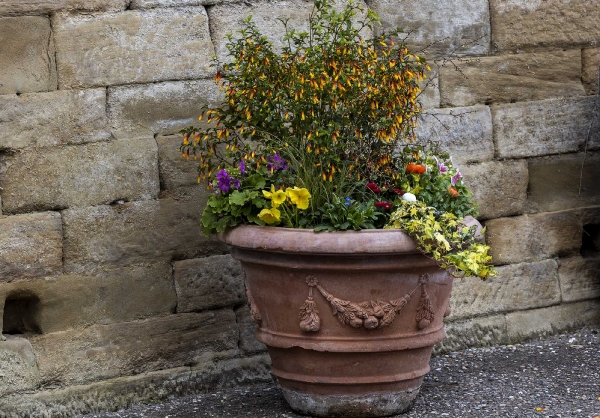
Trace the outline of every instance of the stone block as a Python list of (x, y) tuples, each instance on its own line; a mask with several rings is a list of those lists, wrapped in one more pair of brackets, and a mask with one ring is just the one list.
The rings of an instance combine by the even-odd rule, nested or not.
[(0, 4), (0, 16), (15, 16), (32, 14), (41, 15), (47, 15), (61, 11), (83, 11), (87, 12), (94, 11), (121, 11), (126, 9), (129, 0), (3, 0)]
[(593, 95), (598, 93), (598, 80), (600, 68), (600, 48), (582, 49), (582, 70), (581, 79), (585, 88), (586, 93), (589, 95)]
[(62, 227), (60, 214), (52, 212), (46, 212), (4, 217), (0, 217), (0, 283), (21, 279), (33, 278), (59, 274), (62, 272)]
[(507, 327), (504, 315), (496, 315), (492, 316), (473, 318), (463, 321), (450, 322), (445, 324), (446, 338), (441, 342), (434, 346), (433, 354), (438, 355), (461, 350), (473, 347), (479, 347), (506, 344), (508, 340), (507, 333)]
[(558, 272), (562, 296), (562, 300), (566, 302), (573, 302), (590, 299), (600, 298), (600, 259), (594, 258), (573, 257), (566, 259), (561, 259)]
[(122, 204), (69, 209), (63, 212), (64, 244), (64, 272), (81, 274), (98, 269), (142, 265), (152, 262), (158, 258), (175, 259), (192, 258), (226, 252), (226, 246), (215, 239), (209, 239), (202, 236), (199, 219), (206, 200), (205, 191), (203, 187), (193, 187), (187, 196), (168, 197), (159, 200), (128, 202)]
[(104, 89), (94, 89), (93, 90), (59, 91), (45, 93), (25, 94), (18, 96), (0, 96), (0, 148), (17, 149), (33, 146), (39, 147), (81, 143), (108, 140), (111, 136), (107, 126), (106, 109), (106, 93)]
[(179, 79), (190, 79), (208, 77), (212, 72), (207, 67), (214, 52), (210, 37), (206, 13), (203, 7), (188, 7), (184, 8), (161, 9), (142, 11), (128, 11), (120, 13), (80, 15), (62, 14), (54, 15), (52, 24), (55, 36), (60, 88), (70, 88), (152, 82)]
[(9, 94), (57, 90), (57, 78), (54, 45), (50, 21), (47, 17), (35, 16), (12, 17), (0, 18), (0, 75), (0, 95)]
[(46, 390), (35, 393), (21, 393), (0, 398), (0, 410), (11, 417), (73, 416), (78, 414), (95, 413), (99, 411), (111, 411), (128, 408), (137, 403), (153, 403), (166, 400), (174, 396), (186, 396), (209, 391), (214, 391), (222, 387), (243, 386), (259, 383), (273, 382), (270, 373), (270, 362), (266, 354), (251, 357), (231, 359), (206, 363), (192, 371), (187, 367), (172, 368), (133, 376), (121, 377), (84, 385), (71, 386), (66, 388)]
[(157, 136), (156, 139), (158, 145), (159, 167), (161, 186), (162, 190), (173, 190), (180, 187), (197, 185), (198, 177), (198, 162), (191, 159), (188, 160), (182, 157), (179, 147), (182, 143), (182, 135), (161, 136)]
[(420, 83), (421, 92), (418, 96), (418, 99), (424, 109), (431, 109), (440, 107), (440, 95), (439, 78), (434, 75), (436, 74), (427, 74), (427, 76), (432, 78), (427, 78)]
[(132, 0), (129, 7), (131, 9), (146, 9), (155, 8), (176, 7), (191, 6), (208, 5), (206, 6), (212, 5), (231, 2), (235, 2), (239, 0)]
[(479, 214), (478, 219), (488, 219), (523, 214), (527, 197), (528, 175), (527, 161), (523, 160), (513, 160), (511, 161), (490, 161), (461, 167), (461, 171), (468, 186), (473, 192), (473, 199), (479, 206)]
[(177, 306), (177, 312), (182, 313), (239, 305), (245, 301), (244, 292), (243, 273), (240, 263), (228, 255), (218, 255), (209, 257), (179, 261), (174, 263), (173, 274), (178, 301)]
[(537, 47), (564, 47), (594, 45), (600, 38), (600, 27), (598, 23), (597, 4), (588, 0), (551, 0), (539, 1), (517, 0), (510, 1), (500, 0), (490, 0), (489, 4), (492, 24), (492, 45), (497, 50), (503, 51), (510, 50), (514, 51)]
[(433, 0), (428, 0), (420, 2), (417, 8), (413, 2), (406, 0), (370, 0), (369, 5), (379, 16), (382, 23), (381, 27), (376, 26), (376, 31), (378, 35), (383, 31), (389, 31), (398, 28), (409, 34), (407, 42), (411, 47), (421, 49), (426, 48), (431, 54), (446, 56), (453, 54), (485, 54), (489, 51), (490, 39), (490, 23), (488, 2), (483, 0), (468, 1), (464, 0), (449, 2), (441, 2)]
[(436, 109), (427, 111), (419, 116), (419, 124), (415, 131), (419, 142), (433, 142), (439, 144), (442, 150), (449, 152), (453, 158), (453, 162), (459, 166), (471, 162), (488, 161), (494, 157), (494, 146), (492, 134), (492, 122), (490, 110), (487, 106), (475, 106), (471, 107)]
[(214, 81), (212, 80), (205, 80), (173, 82), (115, 87), (108, 89), (108, 100), (109, 116), (113, 132), (118, 137), (131, 137), (152, 135), (156, 133), (162, 134), (175, 133), (191, 125), (199, 125), (198, 118), (201, 106), (205, 104), (215, 107), (220, 105), (224, 99), (224, 95)]
[(496, 265), (536, 261), (559, 256), (568, 256), (577, 254), (580, 250), (583, 231), (583, 225), (575, 212), (552, 212), (532, 215), (526, 215), (515, 217), (493, 219), (486, 222), (486, 242), (491, 248), (490, 252)]
[[(548, 157), (529, 159), (529, 185), (527, 207), (528, 211), (533, 212), (556, 211), (573, 208), (596, 205), (600, 204), (600, 184), (598, 180), (600, 176), (600, 154), (588, 154), (584, 159), (584, 154), (576, 154)], [(579, 194), (581, 174), (581, 180), (581, 194)]]
[(592, 206), (588, 207), (582, 208), (575, 211), (579, 217), (583, 225), (594, 224), (600, 224), (600, 206)]
[(36, 353), (38, 365), (43, 379), (51, 378), (63, 385), (81, 384), (96, 380), (143, 373), (168, 368), (193, 365), (205, 353), (237, 350), (238, 333), (233, 310), (226, 309), (199, 313), (170, 315), (136, 322), (130, 322), (105, 325), (97, 325), (81, 330), (74, 330), (31, 336), (30, 341)]
[(97, 270), (92, 274), (55, 276), (33, 281), (17, 281), (0, 286), (0, 299), (26, 297), (35, 297), (36, 304), (31, 319), (39, 333), (49, 333), (82, 327), (97, 323), (105, 324), (135, 320), (157, 315), (164, 315), (174, 312), (177, 301), (172, 279), (170, 260), (165, 260), (145, 266), (125, 267), (101, 271)]
[(275, 0), (277, 1), (243, 2), (217, 5), (208, 9), (208, 16), (210, 20), (211, 34), (219, 61), (224, 62), (230, 61), (226, 46), (227, 40), (226, 35), (231, 34), (239, 38), (238, 30), (242, 29), (243, 20), (252, 15), (253, 20), (261, 33), (266, 36), (277, 47), (281, 47), (283, 43), (282, 39), (285, 34), (285, 28), (277, 19), (289, 19), (288, 24), (290, 28), (294, 28), (297, 32), (308, 30), (308, 20), (314, 3), (301, 0)]
[(510, 103), (528, 100), (540, 100), (552, 98), (585, 95), (585, 91), (581, 82), (581, 53), (579, 49), (555, 50), (466, 59), (453, 61), (454, 65), (448, 64), (441, 69), (440, 77), (442, 87), (441, 106), (471, 106), (477, 104)]
[(506, 315), (507, 323), (508, 335), (510, 342), (521, 342), (525, 340), (542, 337), (554, 334), (565, 332), (590, 325), (596, 325), (600, 323), (600, 300), (587, 301), (572, 303), (567, 303), (551, 307), (526, 311), (510, 313)]
[(590, 148), (600, 146), (600, 107), (595, 107), (595, 97), (576, 97), (578, 98), (555, 99), (499, 105), (491, 107), (494, 127), (494, 138), (496, 145), (497, 156), (503, 158), (515, 158), (539, 156), (571, 152), (575, 152), (582, 148), (590, 131)]
[(12, 393), (31, 390), (37, 387), (39, 382), (39, 371), (37, 366), (35, 354), (31, 345), (27, 339), (11, 335), (7, 335), (5, 340), (0, 340), (0, 398)]
[(558, 267), (555, 260), (546, 260), (541, 262), (516, 264), (498, 267), (498, 276), (490, 279), (485, 282), (475, 278), (466, 278), (454, 281), (451, 302), (452, 312), (448, 319), (452, 321), (477, 316), (482, 316), (519, 310), (523, 310), (548, 306), (560, 303), (561, 297), (558, 278)]
[(154, 138), (139, 138), (128, 140), (119, 140), (72, 146), (50, 148), (42, 152), (38, 149), (31, 149), (12, 155), (0, 155), (0, 183), (4, 213), (15, 213), (111, 203), (116, 200), (152, 199), (158, 196), (159, 188), (157, 146)]
[(243, 355), (247, 355), (251, 353), (266, 352), (266, 346), (257, 340), (255, 336), (255, 333), (257, 326), (253, 320), (248, 306), (245, 305), (236, 310), (236, 318), (239, 330), (239, 342), (238, 347)]

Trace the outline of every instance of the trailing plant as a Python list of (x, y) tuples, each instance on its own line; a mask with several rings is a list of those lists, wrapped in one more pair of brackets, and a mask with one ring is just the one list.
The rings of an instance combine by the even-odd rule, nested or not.
[(462, 219), (454, 214), (447, 212), (441, 212), (421, 202), (402, 202), (399, 207), (391, 216), (390, 221), (386, 228), (402, 229), (414, 238), (420, 250), (437, 261), (441, 267), (449, 271), (457, 277), (468, 276), (475, 276), (485, 279), (498, 274), (490, 265), (492, 258), (488, 253), (489, 246), (475, 242), (476, 226), (469, 227), (461, 223)]

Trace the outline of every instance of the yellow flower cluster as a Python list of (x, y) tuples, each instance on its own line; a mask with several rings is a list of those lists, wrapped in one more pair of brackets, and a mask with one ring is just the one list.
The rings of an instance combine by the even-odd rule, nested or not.
[(308, 208), (311, 195), (309, 191), (305, 188), (299, 188), (295, 186), (292, 188), (288, 188), (284, 191), (280, 189), (276, 191), (274, 185), (271, 185), (271, 190), (269, 191), (263, 190), (262, 192), (266, 199), (271, 200), (271, 208), (262, 209), (258, 216), (261, 220), (270, 225), (279, 222), (281, 219), (281, 211), (277, 208), (288, 200), (299, 209), (304, 210)]

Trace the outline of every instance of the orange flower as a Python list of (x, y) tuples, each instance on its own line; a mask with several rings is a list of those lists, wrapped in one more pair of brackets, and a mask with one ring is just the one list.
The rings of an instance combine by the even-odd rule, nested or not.
[(406, 169), (406, 173), (413, 174), (424, 174), (426, 171), (426, 166), (421, 164), (409, 163)]
[(450, 195), (455, 198), (458, 197), (459, 193), (457, 189), (453, 187), (449, 187), (447, 190)]

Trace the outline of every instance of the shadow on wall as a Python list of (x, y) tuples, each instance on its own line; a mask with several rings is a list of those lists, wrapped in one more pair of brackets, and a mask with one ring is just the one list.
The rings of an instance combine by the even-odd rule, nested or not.
[(0, 309), (3, 304), (2, 327), (2, 334), (10, 334), (8, 335), (35, 333), (40, 333), (40, 329), (37, 323), (37, 320), (40, 309), (40, 301), (38, 297), (30, 292), (20, 293), (9, 294), (3, 303), (0, 302)]

